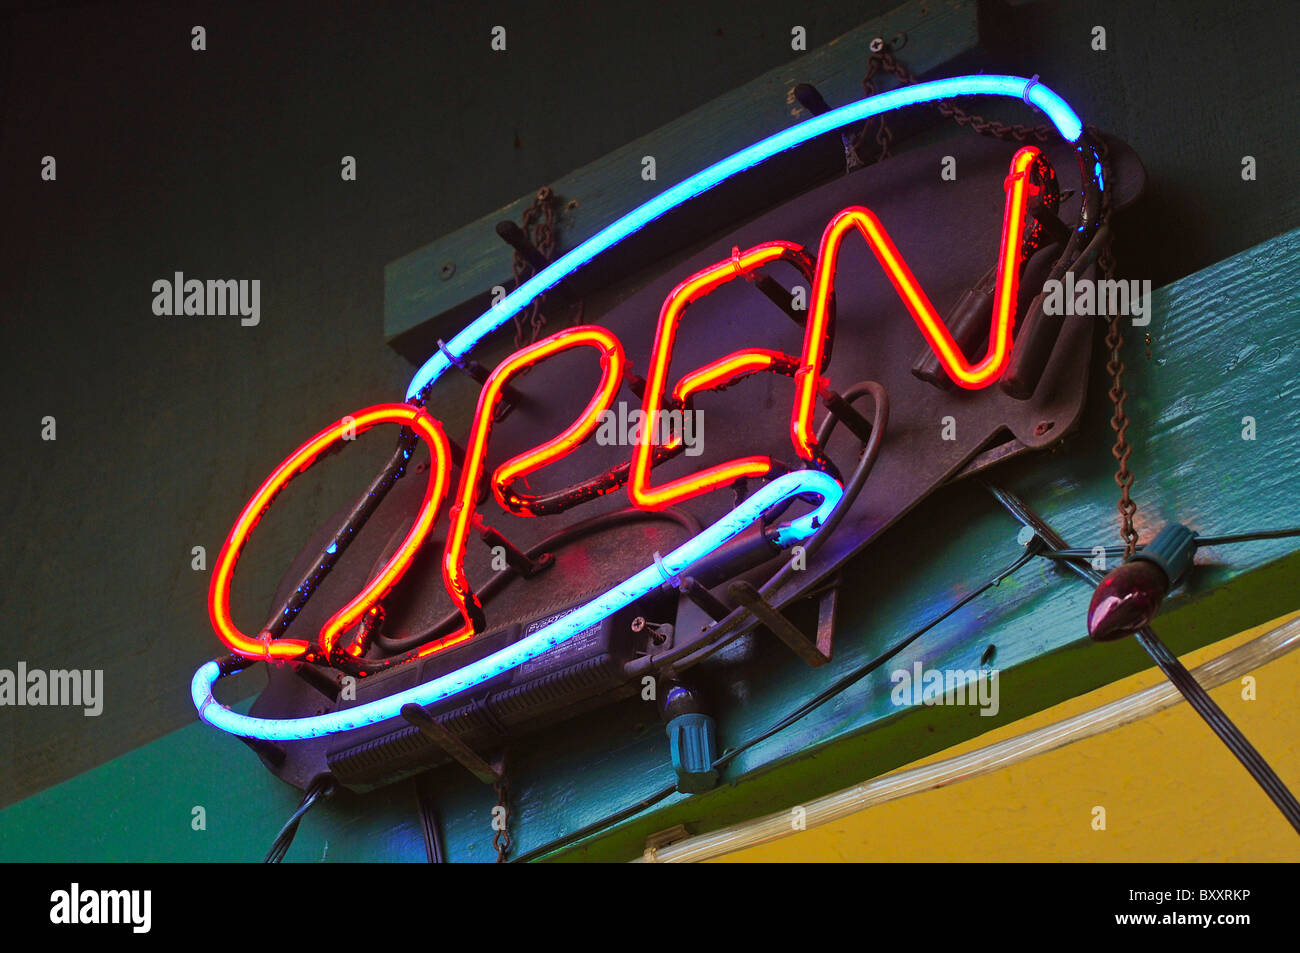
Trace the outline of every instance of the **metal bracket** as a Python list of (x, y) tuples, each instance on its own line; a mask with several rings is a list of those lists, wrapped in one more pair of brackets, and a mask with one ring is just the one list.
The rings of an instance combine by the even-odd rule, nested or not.
[(491, 548), (501, 546), (508, 566), (516, 573), (525, 578), (531, 578), (550, 567), (554, 562), (554, 554), (544, 553), (535, 559), (530, 558), (523, 550), (515, 545), (498, 530), (484, 522), (480, 515), (476, 513), (476, 524), (483, 542)]
[(819, 604), (817, 633), (814, 641), (810, 639), (779, 610), (775, 607), (749, 582), (741, 580), (732, 583), (727, 589), (734, 600), (746, 608), (768, 629), (810, 667), (817, 667), (827, 664), (831, 659), (838, 585), (834, 585), (824, 593)]
[(654, 861), (656, 851), (661, 848), (688, 838), (693, 835), (683, 824), (678, 824), (670, 828), (651, 834), (646, 838), (643, 856), (647, 861)]
[(401, 707), (401, 716), (484, 784), (494, 784), (501, 780), (504, 772), (504, 754), (490, 764), (434, 719), (423, 706), (413, 703), (409, 703)]
[(699, 583), (694, 577), (687, 576), (682, 578), (679, 591), (716, 622), (725, 618), (729, 613), (728, 607), (708, 589)]
[[(490, 372), (476, 360), (457, 355), (450, 351), (445, 342), (440, 337), (436, 342), (437, 348), (451, 364), (481, 386), (485, 386), (490, 376)], [(509, 383), (501, 387), (501, 401), (494, 412), (494, 420), (498, 422), (506, 418), (523, 399), (521, 393)]]

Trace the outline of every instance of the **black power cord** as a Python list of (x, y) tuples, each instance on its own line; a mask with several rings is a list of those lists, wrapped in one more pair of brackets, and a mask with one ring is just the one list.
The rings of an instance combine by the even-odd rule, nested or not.
[(803, 703), (758, 735), (727, 751), (712, 764), (713, 769), (721, 769), (742, 753), (784, 730), (805, 716), (839, 695), (896, 656), (922, 635), (1026, 565), (1038, 555), (1039, 542), (1036, 536), (1023, 553), (1014, 561), (966, 595), (951, 604), (940, 613), (877, 656), (848, 673)]
[(286, 854), (297, 832), (300, 822), (307, 812), (323, 797), (331, 796), (335, 789), (334, 782), (328, 778), (320, 778), (309, 785), (299, 805), (276, 836), (264, 859), (264, 863), (280, 863)]
[[(1192, 541), (1197, 548), (1235, 544), (1245, 542), (1296, 537), (1300, 535), (1300, 526), (1282, 529), (1266, 530), (1212, 536), (1196, 535)], [(1045, 558), (1065, 561), (1090, 560), (1104, 554), (1107, 559), (1124, 558), (1125, 548), (1121, 546), (1092, 549), (1079, 547), (1071, 548), (1048, 549), (1040, 554)], [(1144, 547), (1138, 546), (1137, 551), (1141, 551)]]
[(426, 774), (416, 778), (415, 785), (420, 823), (425, 846), (428, 863), (446, 863), (446, 858), (440, 828), (440, 821), (431, 788), (430, 776)]
[(525, 863), (598, 833), (618, 823), (631, 818), (678, 792), (675, 782), (637, 802), (566, 835), (515, 858), (511, 863)]

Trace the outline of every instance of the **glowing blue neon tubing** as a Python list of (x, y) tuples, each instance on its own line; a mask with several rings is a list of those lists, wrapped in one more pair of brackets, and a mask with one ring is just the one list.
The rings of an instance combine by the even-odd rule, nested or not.
[(237, 735), (275, 740), (304, 739), (354, 729), (398, 716), (403, 705), (412, 702), (426, 706), (475, 686), (544, 653), (648, 593), (743, 531), (773, 506), (794, 496), (812, 492), (821, 498), (818, 508), (782, 526), (778, 538), (789, 543), (809, 536), (821, 525), (842, 497), (842, 488), (834, 478), (821, 471), (797, 470), (773, 480), (732, 511), (663, 558), (575, 610), (528, 637), (460, 669), (400, 693), (355, 707), (316, 716), (288, 719), (263, 719), (236, 713), (214, 701), (211, 690), (221, 674), (218, 663), (210, 660), (198, 669), (191, 682), (191, 696), (201, 719), (220, 729)]
[[(457, 359), (463, 358), (488, 334), (502, 326), (537, 297), (588, 262), (664, 214), (731, 177), (799, 144), (848, 124), (906, 106), (969, 95), (997, 95), (1021, 99), (1043, 111), (1065, 139), (1074, 143), (1082, 133), (1082, 121), (1062, 98), (1035, 79), (997, 75), (968, 75), (901, 87), (829, 111), (762, 140), (684, 180), (609, 225), (536, 274), (461, 331), (444, 347)], [(411, 402), (424, 388), (440, 379), (453, 363), (441, 348), (418, 370), (407, 389), (406, 400)]]

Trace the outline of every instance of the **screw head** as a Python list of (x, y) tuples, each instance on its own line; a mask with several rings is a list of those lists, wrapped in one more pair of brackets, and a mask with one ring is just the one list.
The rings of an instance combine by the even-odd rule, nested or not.
[(453, 262), (444, 262), (439, 271), (440, 278), (445, 281), (451, 278), (454, 274), (456, 270), (456, 264)]

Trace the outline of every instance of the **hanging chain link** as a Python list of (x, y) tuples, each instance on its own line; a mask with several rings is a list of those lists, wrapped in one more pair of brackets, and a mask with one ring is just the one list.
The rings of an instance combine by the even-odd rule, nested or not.
[[(1120, 491), (1117, 509), (1119, 514), (1126, 559), (1134, 555), (1139, 540), (1134, 523), (1137, 505), (1130, 497), (1134, 476), (1129, 467), (1131, 448), (1127, 440), (1127, 431), (1130, 422), (1125, 407), (1128, 396), (1122, 378), (1125, 366), (1122, 356), (1124, 338), (1121, 325), (1121, 316), (1117, 309), (1109, 318), (1106, 346), (1109, 354), (1107, 372), (1112, 379), (1109, 394), (1114, 409), (1110, 424), (1116, 436), (1112, 454), (1118, 465), (1114, 479)], [(1098, 256), (1097, 268), (1100, 279), (1109, 281), (1114, 278), (1116, 269), (1111, 239), (1107, 239)], [(1108, 149), (1104, 139), (1094, 127), (1088, 129), (1098, 144), (1105, 180), (1110, 182), (1111, 174)], [(1109, 212), (1109, 192), (1105, 192), (1103, 217)]]
[[(892, 73), (905, 85), (915, 81), (907, 70), (894, 58), (887, 45), (881, 39), (872, 42), (872, 51), (868, 61), (867, 71), (861, 82), (862, 89), (868, 98), (879, 91), (873, 80), (882, 72)], [(873, 137), (880, 150), (873, 161), (881, 161), (889, 156), (893, 137), (883, 114), (868, 119), (854, 141), (849, 170), (867, 164), (867, 160), (862, 156), (861, 148), (865, 143), (871, 130), (875, 128)]]
[[(1010, 124), (971, 113), (947, 101), (940, 100), (935, 105), (940, 114), (980, 134), (1004, 140), (1026, 142), (1031, 138), (1044, 143), (1050, 140), (1054, 132), (1050, 123), (1031, 126), (1023, 124)], [(859, 165), (889, 157), (893, 138), (883, 114), (868, 120), (854, 142), (854, 154), (852, 158)], [(917, 83), (916, 77), (894, 57), (888, 43), (878, 38), (872, 42), (867, 72), (862, 81), (862, 89), (869, 96), (878, 92), (874, 79), (882, 73), (893, 74), (904, 86)], [(860, 149), (874, 128), (874, 139), (880, 150), (873, 160), (867, 160)], [(851, 159), (850, 170), (855, 165)]]
[[(525, 237), (548, 263), (554, 260), (558, 239), (557, 197), (550, 187), (544, 186), (538, 190), (532, 204), (523, 213), (521, 227)], [(514, 317), (516, 347), (522, 347), (538, 340), (549, 320), (543, 309), (548, 296), (543, 294), (534, 299), (528, 307)], [(515, 290), (537, 271), (516, 249), (513, 254), (512, 270)], [(573, 305), (574, 313), (570, 323), (576, 325), (583, 321), (584, 303), (579, 299)], [(576, 202), (570, 202), (569, 209), (576, 207)]]
[[(1126, 437), (1130, 422), (1126, 410), (1127, 393), (1123, 381), (1124, 363), (1122, 357), (1123, 337), (1120, 314), (1110, 314), (1106, 344), (1109, 355), (1107, 371), (1111, 379), (1109, 394), (1114, 409), (1110, 423), (1115, 435), (1112, 453), (1118, 465), (1114, 480), (1121, 491), (1117, 507), (1126, 557), (1131, 557), (1136, 550), (1139, 537), (1134, 524), (1137, 505), (1130, 496), (1135, 476), (1128, 465), (1132, 449)], [(1031, 138), (1045, 144), (1052, 138), (1054, 130), (1049, 124), (1034, 125), (1012, 124), (988, 119), (941, 100), (935, 104), (939, 112), (959, 125), (981, 134), (1009, 141), (1028, 142)], [(869, 96), (877, 92), (875, 78), (883, 73), (893, 74), (904, 86), (916, 83), (916, 77), (894, 57), (888, 43), (880, 37), (872, 41), (867, 72), (862, 81), (862, 89)], [(868, 121), (853, 141), (849, 169), (867, 163), (861, 148), (874, 128), (874, 140), (880, 149), (873, 162), (889, 157), (893, 137), (882, 115)], [(1098, 256), (1096, 269), (1103, 280), (1111, 280), (1116, 272), (1112, 244), (1108, 237)], [(1105, 178), (1110, 179), (1109, 156), (1104, 139), (1094, 127), (1088, 130), (1097, 140)], [(1105, 191), (1103, 198), (1103, 221), (1109, 216), (1110, 192)]]
[[(1119, 313), (1110, 316), (1106, 344), (1110, 356), (1107, 365), (1107, 371), (1113, 381), (1109, 393), (1113, 406), (1113, 414), (1110, 423), (1115, 435), (1115, 442), (1111, 452), (1118, 464), (1114, 480), (1120, 489), (1120, 498), (1117, 506), (1121, 523), (1121, 535), (1124, 542), (1126, 560), (1135, 553), (1139, 537), (1133, 523), (1137, 506), (1130, 496), (1134, 476), (1129, 467), (1131, 448), (1126, 437), (1129, 421), (1125, 408), (1127, 394), (1121, 378), (1126, 367), (1121, 356), (1123, 340)], [(1108, 246), (1098, 258), (1099, 271), (1105, 280), (1113, 274), (1114, 262)]]
[[(536, 248), (547, 261), (551, 260), (555, 247), (555, 212), (553, 190), (544, 186), (537, 191), (532, 205), (523, 212), (521, 226), (526, 239)], [(546, 295), (539, 295), (530, 305), (514, 317), (515, 331), (515, 346), (519, 348), (536, 341), (547, 322), (542, 306)], [(516, 249), (513, 253), (512, 269), (515, 290), (535, 272), (533, 268)]]
[(509, 801), (510, 795), (509, 782), (503, 770), (493, 786), (497, 796), (497, 807), (501, 809), (501, 827), (495, 831), (492, 840), (492, 844), (497, 853), (497, 863), (506, 863), (512, 842), (509, 830), (510, 808)]

